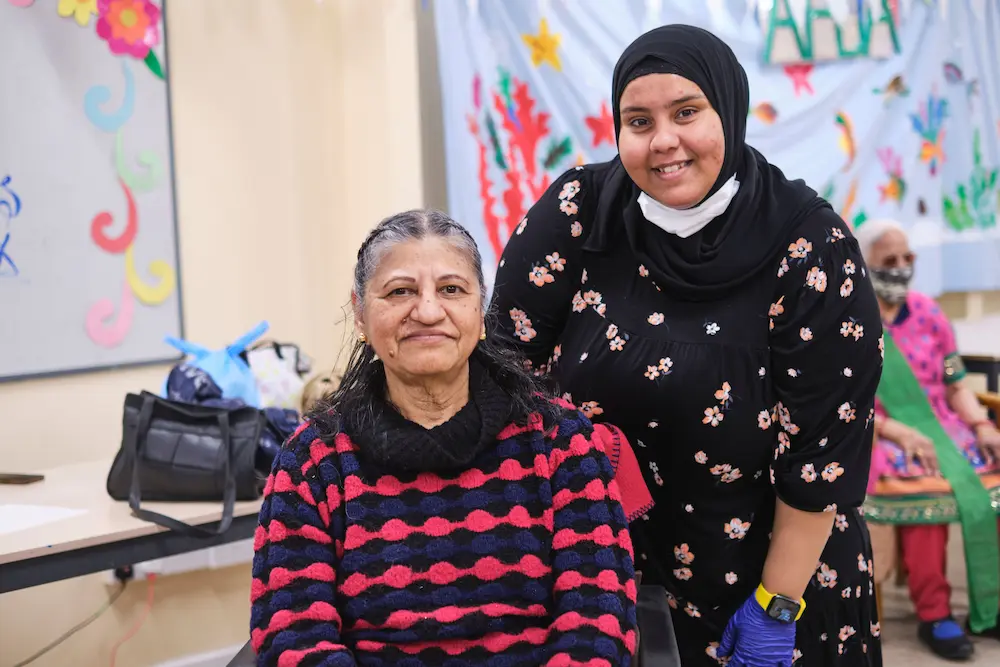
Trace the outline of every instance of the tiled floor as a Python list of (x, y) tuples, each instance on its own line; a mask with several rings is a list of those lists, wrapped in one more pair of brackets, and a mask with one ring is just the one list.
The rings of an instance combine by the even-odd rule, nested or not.
[[(1000, 641), (990, 639), (976, 640), (976, 653), (972, 661), (964, 663), (952, 663), (939, 659), (928, 651), (916, 638), (917, 621), (905, 587), (898, 588), (889, 582), (883, 590), (883, 612), (884, 618), (882, 622), (883, 658), (885, 667), (937, 667), (942, 665), (959, 664), (974, 665), (978, 667), (1000, 667)], [(954, 612), (963, 623), (967, 612), (967, 604), (958, 601), (965, 596), (964, 590), (956, 590)]]
[[(928, 651), (916, 638), (917, 620), (905, 586), (899, 587), (891, 581), (883, 583), (883, 617), (882, 621), (883, 659), (885, 667), (939, 667), (943, 665), (959, 664), (974, 665), (978, 667), (1000, 667), (1000, 641), (992, 639), (976, 640), (976, 654), (971, 661), (963, 663), (953, 663), (939, 659)], [(949, 579), (953, 588), (953, 613), (963, 624), (968, 612), (966, 579), (960, 531), (953, 525), (950, 536), (949, 551)]]

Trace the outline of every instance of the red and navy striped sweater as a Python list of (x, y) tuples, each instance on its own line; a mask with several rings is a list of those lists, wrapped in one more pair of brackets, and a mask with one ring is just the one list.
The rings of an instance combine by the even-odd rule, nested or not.
[(306, 423), (282, 449), (268, 481), (256, 536), (253, 567), (251, 634), (260, 665), (287, 667), (345, 667), (356, 665), (535, 667), (627, 667), (636, 644), (636, 623), (633, 551), (613, 471), (590, 422), (576, 411), (560, 409), (556, 423), (543, 425), (537, 415), (525, 426), (509, 425), (498, 435), (496, 447), (483, 452), (467, 470), (452, 475), (428, 473), (392, 474), (358, 455), (356, 446), (342, 433), (330, 445), (318, 438), (315, 426)]

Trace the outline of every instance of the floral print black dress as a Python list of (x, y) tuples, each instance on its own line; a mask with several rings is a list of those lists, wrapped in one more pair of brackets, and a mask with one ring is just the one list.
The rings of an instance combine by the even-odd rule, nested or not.
[(881, 320), (856, 241), (832, 209), (810, 216), (776, 251), (773, 269), (739, 286), (724, 298), (709, 302), (674, 299), (656, 285), (624, 241), (606, 255), (581, 250), (595, 204), (593, 172), (582, 166), (565, 174), (543, 195), (512, 235), (500, 263), (493, 295), (502, 335), (520, 348), (540, 372), (550, 373), (562, 392), (592, 419), (620, 426), (634, 446), (657, 505), (631, 526), (636, 558), (644, 583), (660, 583), (669, 590), (684, 667), (726, 664), (715, 656), (727, 620), (758, 586), (768, 549), (776, 494), (790, 506), (807, 511), (837, 510), (833, 532), (805, 596), (807, 608), (797, 627), (796, 666), (866, 667), (882, 665), (873, 589), (871, 543), (858, 509), (865, 496), (871, 449), (874, 394), (881, 371)]

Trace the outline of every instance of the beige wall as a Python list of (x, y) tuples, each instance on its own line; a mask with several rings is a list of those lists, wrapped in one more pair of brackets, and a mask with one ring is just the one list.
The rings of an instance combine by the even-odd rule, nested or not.
[[(205, 344), (220, 345), (264, 318), (269, 320), (276, 338), (298, 341), (323, 364), (334, 364), (339, 347), (354, 251), (368, 229), (387, 213), (423, 204), (415, 18), (420, 3), (404, 0), (172, 0), (167, 3), (184, 313), (188, 337)], [(127, 392), (158, 387), (167, 368), (156, 367), (0, 385), (0, 426), (6, 446), (0, 453), (4, 469), (28, 469), (113, 455), (119, 443), (122, 396)], [(245, 566), (158, 580), (154, 610), (139, 634), (120, 650), (116, 667), (142, 667), (181, 656), (243, 642), (248, 634), (249, 569)], [(91, 576), (0, 596), (0, 667), (10, 667), (86, 617), (105, 600), (108, 591), (100, 576)], [(104, 617), (37, 662), (32, 667), (94, 667), (108, 665), (110, 648), (138, 616), (145, 599), (144, 583), (138, 583)]]
[(991, 291), (975, 293), (953, 293), (942, 295), (938, 300), (942, 308), (951, 319), (975, 319), (987, 315), (994, 315), (1000, 313), (1000, 291)]

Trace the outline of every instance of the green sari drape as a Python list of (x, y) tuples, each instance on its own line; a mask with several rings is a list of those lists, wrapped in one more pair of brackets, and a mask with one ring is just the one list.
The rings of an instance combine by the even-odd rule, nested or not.
[(903, 354), (887, 330), (884, 334), (884, 365), (877, 395), (888, 414), (894, 419), (918, 431), (933, 442), (941, 474), (951, 486), (956, 501), (964, 543), (970, 603), (970, 627), (977, 633), (995, 626), (1000, 605), (1000, 546), (997, 535), (997, 518), (989, 491), (985, 488), (976, 471), (940, 424), (924, 391)]

